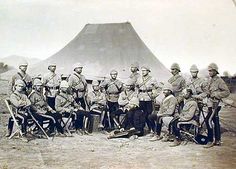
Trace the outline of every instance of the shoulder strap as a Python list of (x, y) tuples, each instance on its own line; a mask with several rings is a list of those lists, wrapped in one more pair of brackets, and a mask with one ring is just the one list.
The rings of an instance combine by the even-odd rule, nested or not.
[(152, 77), (150, 76), (145, 80), (144, 81), (142, 77), (143, 82), (138, 86), (140, 87), (144, 86)]
[(52, 73), (52, 77), (51, 75), (49, 79), (46, 79), (46, 81), (45, 85), (52, 79), (56, 76), (55, 72), (53, 75)]
[(22, 77), (24, 76), (19, 72), (16, 73), (21, 77), (21, 79), (25, 84), (27, 87), (27, 82), (25, 81), (25, 77), (27, 76)]
[(78, 85), (81, 81), (83, 85), (85, 88), (86, 84), (83, 82), (82, 78), (75, 73), (72, 73), (80, 80), (75, 84)]

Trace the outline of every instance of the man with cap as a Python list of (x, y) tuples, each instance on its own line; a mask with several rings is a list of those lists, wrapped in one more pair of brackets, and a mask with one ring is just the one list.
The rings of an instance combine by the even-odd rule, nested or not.
[(180, 71), (180, 67), (178, 63), (173, 63), (171, 66), (171, 72), (173, 76), (167, 81), (172, 85), (173, 89), (173, 93), (176, 98), (177, 98), (179, 105), (179, 113), (182, 108), (183, 106), (183, 101), (184, 99), (182, 95), (181, 97), (182, 90), (185, 89), (186, 85), (186, 81), (185, 80), (180, 74), (181, 70)]
[(62, 118), (61, 114), (52, 109), (47, 103), (43, 94), (43, 90), (42, 83), (39, 79), (35, 79), (33, 83), (33, 90), (29, 96), (29, 98), (32, 104), (32, 108), (34, 111), (34, 113), (32, 113), (39, 122), (40, 125), (43, 126), (43, 121), (49, 120), (50, 121), (49, 126), (49, 134), (55, 133), (54, 132), (54, 127), (56, 127), (57, 131), (62, 134), (64, 133), (64, 131), (60, 123)]
[(15, 88), (14, 88), (16, 80), (21, 79), (25, 84), (25, 88), (24, 86), (23, 92), (27, 95), (29, 95), (31, 93), (32, 89), (32, 80), (31, 76), (30, 76), (26, 73), (28, 66), (28, 65), (27, 61), (22, 61), (19, 65), (19, 71), (14, 75), (12, 77), (9, 84), (9, 96), (13, 91), (14, 93)]
[(73, 66), (73, 72), (70, 76), (68, 80), (69, 86), (71, 87), (73, 94), (74, 97), (77, 104), (81, 104), (82, 107), (85, 111), (86, 107), (86, 102), (85, 97), (87, 93), (87, 83), (85, 79), (84, 75), (80, 74), (82, 73), (83, 65), (80, 63), (75, 63)]
[(154, 99), (160, 94), (160, 88), (156, 80), (151, 76), (149, 74), (151, 71), (149, 67), (147, 66), (142, 66), (141, 68), (142, 72), (142, 76), (139, 78), (138, 79), (136, 85), (138, 91), (139, 105), (141, 110), (145, 113), (145, 116), (146, 122), (150, 133), (151, 129), (150, 121), (148, 118), (149, 115), (152, 114), (154, 105), (153, 104)]
[(83, 123), (84, 117), (87, 117), (90, 123), (91, 119), (91, 115), (82, 108), (80, 104), (77, 104), (73, 96), (74, 95), (69, 94), (68, 90), (69, 86), (68, 82), (63, 80), (60, 85), (60, 92), (56, 97), (55, 107), (57, 112), (61, 113), (63, 117), (69, 118), (71, 117), (75, 127), (77, 134), (81, 134), (83, 133), (87, 134), (88, 132), (86, 127), (84, 127), (84, 132), (82, 131), (83, 127)]
[(191, 77), (189, 83), (187, 83), (187, 88), (191, 89), (193, 93), (192, 97), (196, 99), (198, 102), (202, 102), (205, 97), (206, 99), (207, 93), (206, 95), (207, 85), (207, 81), (202, 78), (199, 78), (198, 75), (199, 70), (196, 65), (192, 65), (190, 69)]
[[(10, 96), (10, 101), (13, 106), (13, 110), (14, 108), (16, 113), (15, 116), (18, 121), (19, 119), (19, 123), (20, 123), (22, 128), (21, 128), (23, 135), (25, 135), (27, 131), (27, 118), (28, 120), (27, 108), (32, 104), (25, 93), (24, 89), (26, 86), (25, 82), (20, 79), (19, 79), (15, 81), (14, 86), (15, 90), (14, 91)], [(8, 137), (11, 135), (13, 128), (14, 122), (12, 119), (12, 117), (9, 118), (8, 129), (8, 134), (5, 136)]]
[(128, 77), (132, 80), (134, 80), (132, 81), (136, 84), (138, 77), (139, 79), (141, 75), (138, 73), (139, 69), (139, 64), (136, 62), (135, 62), (131, 64), (131, 69), (130, 67), (131, 75)]
[[(209, 76), (210, 76), (208, 83), (207, 90), (207, 97), (208, 113), (206, 117), (206, 122), (208, 133), (208, 138), (209, 142), (203, 147), (208, 148), (209, 148), (215, 145), (221, 145), (221, 135), (219, 119), (219, 112), (221, 109), (221, 99), (227, 97), (231, 94), (230, 93), (229, 89), (223, 79), (218, 76), (219, 72), (218, 71), (218, 67), (215, 63), (211, 63), (208, 67)], [(213, 140), (213, 135), (215, 136), (215, 140)], [(213, 126), (213, 122), (214, 124), (214, 129)]]
[[(102, 82), (101, 82), (100, 86), (103, 91), (104, 92), (105, 92), (106, 97), (108, 106), (108, 110), (110, 114), (115, 111), (118, 110), (119, 107), (118, 100), (120, 94), (123, 90), (123, 83), (119, 80), (117, 78), (118, 72), (116, 70), (112, 70), (110, 73), (111, 78), (109, 80), (105, 80)], [(110, 118), (111, 124), (111, 128), (114, 128), (114, 121), (111, 119)]]
[(101, 128), (103, 128), (103, 122), (106, 111), (106, 98), (105, 94), (100, 91), (100, 89), (99, 82), (97, 80), (93, 80), (92, 83), (92, 85), (93, 91), (88, 93), (87, 98), (87, 102), (89, 106), (90, 114), (96, 114), (100, 115), (100, 122), (98, 127)]
[[(170, 147), (174, 147), (180, 145), (181, 143), (180, 127), (181, 129), (182, 125), (185, 125), (198, 124), (197, 121), (197, 117), (199, 112), (198, 109), (198, 105), (194, 98), (192, 97), (193, 93), (191, 89), (188, 88), (183, 90), (183, 95), (185, 99), (184, 102), (184, 106), (180, 114), (176, 114), (176, 116), (172, 119), (170, 124), (169, 124), (172, 130), (171, 130), (175, 137), (173, 144), (170, 145)], [(164, 118), (163, 121), (165, 121)]]
[(155, 113), (154, 113), (148, 116), (152, 130), (154, 133), (153, 137), (149, 140), (151, 141), (154, 141), (162, 139), (161, 135), (162, 123), (163, 123), (162, 118), (167, 117), (173, 118), (176, 112), (176, 107), (178, 104), (177, 100), (173, 95), (173, 89), (171, 84), (167, 83), (166, 83), (162, 89), (162, 91), (165, 97), (163, 99), (160, 105), (160, 108), (156, 115)]
[(57, 95), (59, 91), (59, 87), (61, 80), (60, 76), (55, 73), (56, 69), (56, 64), (54, 63), (50, 63), (48, 66), (48, 68), (49, 72), (43, 76), (42, 81), (45, 88), (45, 93), (47, 102), (50, 107), (55, 110), (55, 101), (56, 95)]

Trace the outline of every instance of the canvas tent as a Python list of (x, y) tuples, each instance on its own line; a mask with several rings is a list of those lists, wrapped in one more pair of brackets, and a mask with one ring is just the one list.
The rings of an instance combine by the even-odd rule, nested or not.
[(84, 66), (83, 73), (87, 78), (94, 79), (98, 79), (104, 77), (104, 76), (109, 77), (109, 72), (113, 69), (117, 69), (119, 73), (119, 77), (124, 79), (128, 77), (130, 73), (130, 65), (134, 62), (139, 62), (140, 66), (144, 65), (148, 65), (152, 71), (152, 75), (157, 78), (158, 81), (166, 81), (170, 76), (170, 74), (166, 67), (157, 59), (140, 38), (130, 23), (126, 22), (127, 23), (119, 23), (97, 24), (87, 24), (76, 37), (63, 48), (52, 56), (38, 64), (32, 69), (30, 71), (35, 74), (43, 73), (47, 72), (47, 65), (50, 63), (57, 63), (57, 72), (67, 74), (71, 73), (72, 69), (72, 65), (77, 62), (81, 62)]

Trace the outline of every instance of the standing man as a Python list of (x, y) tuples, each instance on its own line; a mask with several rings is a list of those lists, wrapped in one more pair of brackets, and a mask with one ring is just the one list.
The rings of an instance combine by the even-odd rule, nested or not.
[[(219, 112), (221, 109), (221, 99), (224, 98), (228, 97), (230, 94), (230, 92), (226, 84), (217, 74), (219, 74), (218, 71), (218, 67), (215, 63), (211, 63), (208, 67), (209, 76), (210, 76), (207, 89), (207, 95), (208, 99), (207, 101), (208, 109), (208, 113), (206, 119), (206, 123), (208, 132), (208, 136), (209, 142), (203, 147), (208, 148), (209, 148), (215, 145), (220, 146), (221, 144), (221, 135), (219, 119)], [(215, 140), (213, 140), (213, 133), (215, 137)], [(213, 127), (213, 122), (214, 124), (214, 130)]]
[(184, 101), (183, 101), (184, 99), (182, 95), (181, 97), (181, 94), (183, 90), (186, 86), (186, 82), (184, 78), (179, 74), (181, 72), (180, 67), (178, 63), (173, 63), (171, 66), (171, 72), (173, 76), (167, 81), (172, 85), (173, 89), (173, 93), (176, 98), (177, 98), (179, 105), (179, 113), (183, 107)]
[(76, 103), (81, 105), (84, 110), (86, 110), (86, 102), (85, 97), (87, 93), (87, 83), (84, 76), (81, 74), (82, 72), (83, 67), (81, 63), (75, 63), (77, 64), (73, 65), (73, 75), (72, 73), (68, 80), (69, 86), (71, 87)]
[(44, 76), (42, 81), (45, 88), (45, 93), (47, 102), (50, 107), (54, 110), (55, 110), (55, 101), (56, 95), (57, 95), (59, 91), (59, 87), (61, 80), (60, 76), (55, 73), (56, 69), (56, 64), (52, 63), (48, 65), (48, 70), (50, 71), (46, 74)]
[(192, 90), (193, 94), (192, 97), (196, 99), (198, 100), (196, 101), (202, 102), (203, 99), (206, 98), (207, 94), (206, 95), (207, 84), (207, 80), (206, 82), (203, 78), (199, 78), (198, 75), (199, 70), (196, 65), (192, 65), (190, 69), (191, 76), (190, 81), (187, 85), (188, 88)]
[(152, 114), (153, 110), (153, 103), (154, 99), (158, 96), (160, 91), (158, 90), (160, 89), (156, 80), (151, 76), (149, 74), (151, 71), (149, 67), (147, 66), (142, 66), (141, 71), (142, 69), (142, 76), (137, 80), (137, 84), (139, 103), (140, 108), (145, 114), (145, 116), (146, 122), (150, 133), (151, 129), (150, 121), (148, 118), (149, 115)]
[[(118, 72), (116, 70), (112, 70), (110, 73), (111, 78), (108, 80), (104, 80), (100, 85), (100, 86), (104, 92), (105, 92), (108, 106), (108, 110), (110, 114), (111, 113), (119, 109), (118, 99), (120, 94), (123, 90), (123, 83), (119, 80), (117, 78)], [(111, 128), (114, 128), (114, 122), (111, 118)], [(108, 118), (110, 118), (109, 116)]]
[(23, 86), (25, 86), (23, 90), (24, 94), (29, 95), (31, 93), (32, 89), (32, 80), (31, 76), (29, 76), (26, 72), (28, 67), (28, 63), (26, 61), (22, 61), (19, 65), (19, 71), (14, 75), (13, 76), (10, 81), (9, 86), (9, 95), (14, 92), (15, 88), (14, 89), (16, 80), (17, 80), (19, 79), (23, 81), (25, 85)]
[(131, 75), (128, 77), (136, 84), (138, 77), (139, 79), (141, 75), (138, 73), (139, 69), (139, 65), (136, 61), (135, 63), (131, 64), (131, 69), (130, 67)]

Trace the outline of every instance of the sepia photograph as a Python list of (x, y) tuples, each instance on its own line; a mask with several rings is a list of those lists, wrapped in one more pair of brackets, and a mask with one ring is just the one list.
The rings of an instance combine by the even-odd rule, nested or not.
[(0, 0), (0, 169), (204, 169), (231, 169), (236, 168), (236, 0), (99, 0)]

